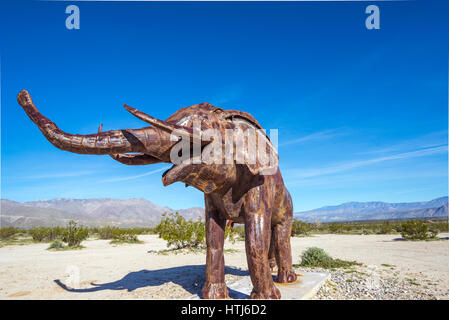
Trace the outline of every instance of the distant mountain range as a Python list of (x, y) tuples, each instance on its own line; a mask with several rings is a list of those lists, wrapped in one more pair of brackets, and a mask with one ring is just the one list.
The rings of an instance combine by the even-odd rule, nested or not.
[[(159, 222), (163, 213), (173, 212), (177, 211), (187, 219), (204, 219), (204, 208), (196, 207), (179, 210), (159, 206), (146, 199), (110, 199), (106, 198), (92, 199), (80, 199), (60, 198), (58, 199), (33, 201), (29, 202), (18, 202), (5, 199), (1, 199), (0, 225), (4, 227), (9, 226), (28, 228), (34, 226), (65, 226), (69, 220), (74, 220), (86, 226), (99, 226), (112, 225), (122, 227), (153, 227)], [(308, 211), (294, 213), (294, 218), (307, 222), (329, 222), (344, 221), (402, 219), (419, 218), (442, 218), (448, 216), (448, 197), (442, 197), (426, 202), (398, 203), (372, 202), (350, 202), (335, 206), (328, 206)]]
[(448, 197), (441, 197), (429, 201), (421, 202), (399, 203), (373, 202), (349, 202), (334, 206), (327, 206), (312, 210), (294, 213), (294, 218), (307, 222), (336, 222), (370, 220), (386, 220), (422, 218), (443, 218), (448, 216)]
[(183, 216), (188, 219), (193, 219), (204, 218), (204, 209), (199, 207), (179, 210), (175, 210), (168, 207), (161, 207), (145, 199), (109, 199), (105, 198), (93, 199), (74, 199), (60, 198), (58, 199), (33, 201), (29, 202), (19, 202), (3, 199), (1, 201), (1, 209), (0, 220), (1, 226), (11, 226), (25, 228), (39, 225), (46, 226), (64, 226), (69, 220), (74, 220), (84, 225), (91, 226), (98, 226), (113, 225), (123, 227), (153, 227), (159, 222), (163, 213), (173, 212), (177, 211)]

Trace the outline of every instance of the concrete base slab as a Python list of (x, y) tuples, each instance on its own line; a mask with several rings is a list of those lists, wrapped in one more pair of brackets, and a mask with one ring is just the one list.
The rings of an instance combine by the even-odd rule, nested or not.
[[(294, 283), (282, 284), (275, 282), (276, 287), (281, 291), (281, 299), (286, 300), (304, 300), (311, 299), (330, 276), (329, 273), (303, 272), (298, 273), (298, 278)], [(242, 279), (227, 285), (231, 299), (248, 299), (253, 287), (249, 276), (247, 276)], [(199, 295), (194, 295), (187, 299), (200, 299)]]

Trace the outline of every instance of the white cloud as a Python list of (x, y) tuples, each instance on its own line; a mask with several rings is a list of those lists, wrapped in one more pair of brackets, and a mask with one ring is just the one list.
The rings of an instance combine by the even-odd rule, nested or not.
[(448, 133), (447, 129), (442, 131), (431, 132), (424, 135), (413, 138), (407, 140), (392, 144), (386, 147), (361, 152), (360, 154), (377, 154), (415, 149), (421, 149), (435, 147), (445, 145), (448, 143)]
[(280, 143), (279, 142), (279, 146), (283, 146), (295, 144), (300, 143), (317, 140), (325, 140), (334, 138), (340, 136), (346, 135), (349, 133), (341, 129), (333, 129), (331, 130), (327, 130), (321, 131), (308, 135), (287, 141)]
[(413, 151), (400, 153), (386, 156), (363, 160), (359, 160), (347, 162), (342, 163), (325, 167), (316, 168), (301, 170), (302, 169), (286, 170), (290, 178), (302, 179), (321, 176), (339, 173), (347, 171), (353, 169), (378, 163), (396, 160), (414, 158), (426, 156), (436, 154), (443, 153), (447, 153), (448, 149), (447, 145), (443, 145), (445, 146), (440, 146), (427, 148)]
[(75, 172), (67, 172), (53, 173), (37, 175), (31, 175), (26, 177), (22, 177), (20, 178), (31, 179), (44, 179), (51, 178), (49, 179), (55, 178), (59, 178), (74, 177), (88, 175), (95, 173), (94, 171), (79, 171)]
[(147, 172), (143, 174), (131, 176), (124, 177), (120, 177), (109, 179), (103, 180), (99, 182), (113, 182), (130, 180), (135, 179), (146, 176), (163, 171), (164, 171), (171, 167), (170, 166), (166, 166), (158, 169)]

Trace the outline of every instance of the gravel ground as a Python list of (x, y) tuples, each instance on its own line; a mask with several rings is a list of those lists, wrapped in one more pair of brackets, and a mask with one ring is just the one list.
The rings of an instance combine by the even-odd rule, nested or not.
[(301, 271), (330, 272), (331, 276), (329, 280), (324, 284), (316, 294), (315, 299), (320, 300), (408, 300), (449, 299), (449, 293), (446, 289), (441, 287), (438, 282), (426, 278), (423, 274), (409, 273), (401, 273), (396, 267), (391, 265), (381, 266), (371, 265), (367, 266), (356, 266), (348, 269), (326, 270), (319, 268), (300, 268)]

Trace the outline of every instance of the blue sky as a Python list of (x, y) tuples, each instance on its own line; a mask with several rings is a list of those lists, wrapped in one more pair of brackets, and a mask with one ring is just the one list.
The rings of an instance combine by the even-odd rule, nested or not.
[(28, 89), (40, 111), (65, 131), (80, 134), (94, 133), (102, 122), (104, 130), (142, 127), (147, 125), (122, 109), (125, 103), (163, 120), (179, 108), (202, 102), (209, 102), (217, 106), (251, 112), (266, 129), (279, 129), (280, 167), (297, 211), (351, 201), (381, 201), (396, 202), (421, 201), (447, 195), (448, 63), (449, 42), (448, 1), (376, 2), (380, 9), (380, 30), (366, 30), (365, 25), (365, 8), (370, 2), (284, 2), (278, 3), (206, 2), (186, 3), (134, 2), (130, 3), (76, 2), (80, 9), (80, 30), (65, 29), (65, 8), (70, 2), (2, 1), (0, 5), (1, 47), (1, 197), (21, 201), (64, 197), (77, 198), (144, 198), (175, 209), (203, 205), (203, 195), (198, 191), (179, 183), (166, 187), (162, 187), (161, 174), (167, 165), (125, 166), (105, 156), (74, 155), (57, 149), (48, 142), (16, 102), (16, 94), (23, 89)]

